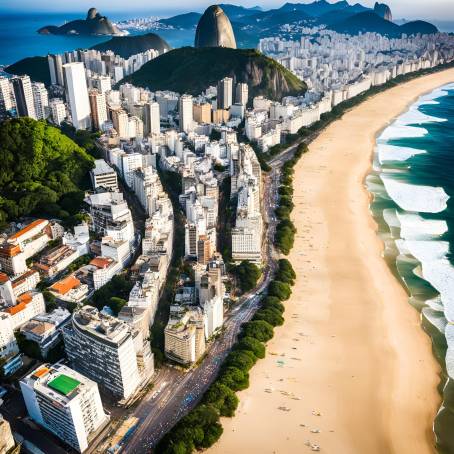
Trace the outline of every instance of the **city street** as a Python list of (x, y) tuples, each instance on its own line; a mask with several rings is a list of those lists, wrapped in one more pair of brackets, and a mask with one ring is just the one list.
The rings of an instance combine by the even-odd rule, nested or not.
[(262, 291), (266, 288), (275, 270), (276, 260), (273, 244), (274, 235), (277, 221), (274, 212), (279, 182), (279, 170), (282, 165), (292, 154), (297, 146), (292, 146), (271, 162), (272, 169), (266, 177), (264, 199), (265, 220), (268, 226), (264, 247), (266, 256), (266, 264), (262, 280), (256, 289), (243, 297), (228, 315), (225, 321), (223, 331), (207, 350), (207, 355), (199, 366), (185, 373), (180, 372), (176, 369), (166, 366), (159, 371), (156, 376), (153, 390), (143, 399), (129, 417), (138, 419), (134, 429), (128, 438), (121, 447), (121, 452), (130, 453), (146, 452), (154, 446), (162, 437), (171, 428), (199, 402), (205, 392), (217, 376), (220, 366), (234, 344), (242, 324), (250, 320), (259, 306)]

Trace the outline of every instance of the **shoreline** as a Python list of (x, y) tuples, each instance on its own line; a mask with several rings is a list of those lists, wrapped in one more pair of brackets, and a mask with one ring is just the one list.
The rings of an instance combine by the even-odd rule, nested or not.
[(430, 339), (421, 327), (419, 314), (408, 302), (407, 292), (392, 273), (383, 257), (383, 244), (376, 232), (377, 226), (370, 212), (370, 196), (364, 181), (371, 168), (376, 136), (420, 96), (454, 80), (454, 68), (418, 78), (373, 96), (344, 114), (343, 118), (332, 123), (309, 145), (309, 152), (303, 156), (295, 168), (295, 189), (292, 219), (298, 229), (293, 250), (289, 256), (298, 276), (291, 299), (286, 303), (285, 325), (276, 329), (275, 338), (268, 343), (266, 358), (258, 362), (250, 374), (251, 387), (239, 393), (240, 404), (234, 418), (223, 418), (224, 434), (210, 452), (218, 454), (232, 454), (239, 451), (269, 453), (311, 452), (305, 441), (318, 444), (323, 452), (341, 454), (366, 453), (434, 453), (433, 422), (441, 400), (438, 390), (441, 369), (433, 354)]

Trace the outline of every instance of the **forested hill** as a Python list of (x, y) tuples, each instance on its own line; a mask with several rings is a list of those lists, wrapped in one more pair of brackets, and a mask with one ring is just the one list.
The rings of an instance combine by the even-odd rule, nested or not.
[(42, 216), (56, 217), (65, 220), (76, 215), (82, 203), (84, 195), (84, 188), (88, 181), (88, 172), (93, 166), (93, 158), (82, 148), (56, 128), (48, 125), (43, 121), (37, 121), (27, 117), (7, 120), (0, 124), (0, 224), (17, 219), (22, 216), (35, 214)]

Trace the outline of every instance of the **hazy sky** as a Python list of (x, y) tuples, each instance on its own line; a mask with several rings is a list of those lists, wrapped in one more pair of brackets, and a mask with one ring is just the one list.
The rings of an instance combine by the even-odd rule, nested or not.
[[(39, 0), (0, 0), (0, 10), (25, 10), (30, 12), (41, 11), (52, 11), (56, 12), (65, 11), (80, 11), (85, 10), (92, 6), (96, 7), (103, 13), (126, 11), (130, 14), (135, 10), (151, 14), (164, 12), (200, 10), (212, 3), (210, 1), (198, 0), (189, 1), (181, 0), (168, 0), (164, 2), (157, 2), (153, 0)], [(454, 20), (454, 0), (385, 0), (391, 8), (395, 18), (412, 18), (450, 20)], [(230, 3), (246, 6), (253, 6), (258, 5), (267, 9), (281, 6), (286, 0), (279, 1), (275, 0), (241, 0)], [(348, 0), (352, 4), (358, 1), (366, 6), (373, 6), (376, 0)], [(307, 3), (311, 0), (303, 0), (302, 3)], [(294, 2), (299, 0), (288, 0)], [(226, 4), (228, 1), (223, 0)]]

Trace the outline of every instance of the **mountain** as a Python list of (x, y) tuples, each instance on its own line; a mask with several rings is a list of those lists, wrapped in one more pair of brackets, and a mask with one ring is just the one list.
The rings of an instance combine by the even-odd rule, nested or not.
[(400, 32), (409, 35), (413, 35), (418, 33), (423, 34), (433, 34), (439, 32), (436, 26), (432, 24), (425, 21), (418, 20), (418, 21), (407, 22), (400, 26)]
[(48, 64), (47, 57), (35, 56), (37, 57), (28, 57), (21, 60), (5, 68), (4, 67), (5, 72), (15, 75), (29, 75), (32, 81), (43, 82), (47, 86), (51, 85), (50, 74)]
[(329, 3), (325, 0), (320, 0), (310, 3), (287, 3), (282, 6), (279, 10), (284, 11), (301, 11), (313, 17), (319, 17), (330, 12), (342, 10), (349, 10), (350, 8), (354, 8), (354, 12), (357, 12), (358, 5), (350, 6), (348, 2), (345, 0), (333, 3)]
[(436, 27), (424, 21), (418, 21), (410, 22), (400, 26), (383, 18), (372, 12), (362, 12), (354, 15), (344, 20), (330, 25), (329, 28), (337, 32), (354, 35), (367, 32), (375, 32), (384, 35), (395, 37), (401, 36), (404, 32), (409, 35), (419, 33), (427, 34), (431, 33), (435, 33), (438, 31)]
[(93, 46), (92, 49), (103, 51), (110, 50), (124, 58), (128, 58), (133, 55), (143, 52), (150, 49), (155, 49), (161, 54), (172, 49), (166, 41), (156, 34), (152, 33), (147, 33), (149, 34), (118, 37), (114, 37), (107, 41)]
[(228, 4), (219, 4), (219, 5), (231, 21), (235, 21), (240, 22), (244, 19), (248, 18), (248, 17), (256, 14), (262, 10), (259, 7), (247, 8), (240, 6)]
[(376, 2), (374, 6), (374, 12), (385, 20), (392, 21), (392, 15), (391, 10), (388, 5)]
[(179, 29), (191, 29), (195, 28), (202, 15), (202, 14), (194, 12), (190, 12), (188, 13), (182, 14), (165, 19), (161, 19), (159, 22), (164, 25)]
[(44, 34), (69, 35), (112, 35), (121, 34), (121, 31), (114, 25), (111, 22), (107, 17), (101, 16), (95, 8), (90, 8), (85, 19), (80, 19), (71, 21), (61, 26), (48, 25), (39, 29), (37, 33)]
[(198, 48), (203, 47), (221, 47), (236, 48), (236, 42), (232, 26), (229, 19), (220, 6), (216, 5), (213, 5), (207, 8), (197, 24), (194, 47)]
[(145, 64), (140, 70), (124, 79), (120, 83), (129, 82), (137, 86), (147, 87), (152, 90), (162, 90), (166, 89), (182, 93), (199, 94), (209, 86), (213, 85), (226, 76), (234, 77), (237, 82), (248, 82), (250, 96), (264, 95), (274, 99), (280, 99), (284, 96), (300, 94), (306, 91), (306, 85), (276, 61), (252, 49), (235, 49), (218, 47), (202, 48), (183, 47), (169, 52)]

